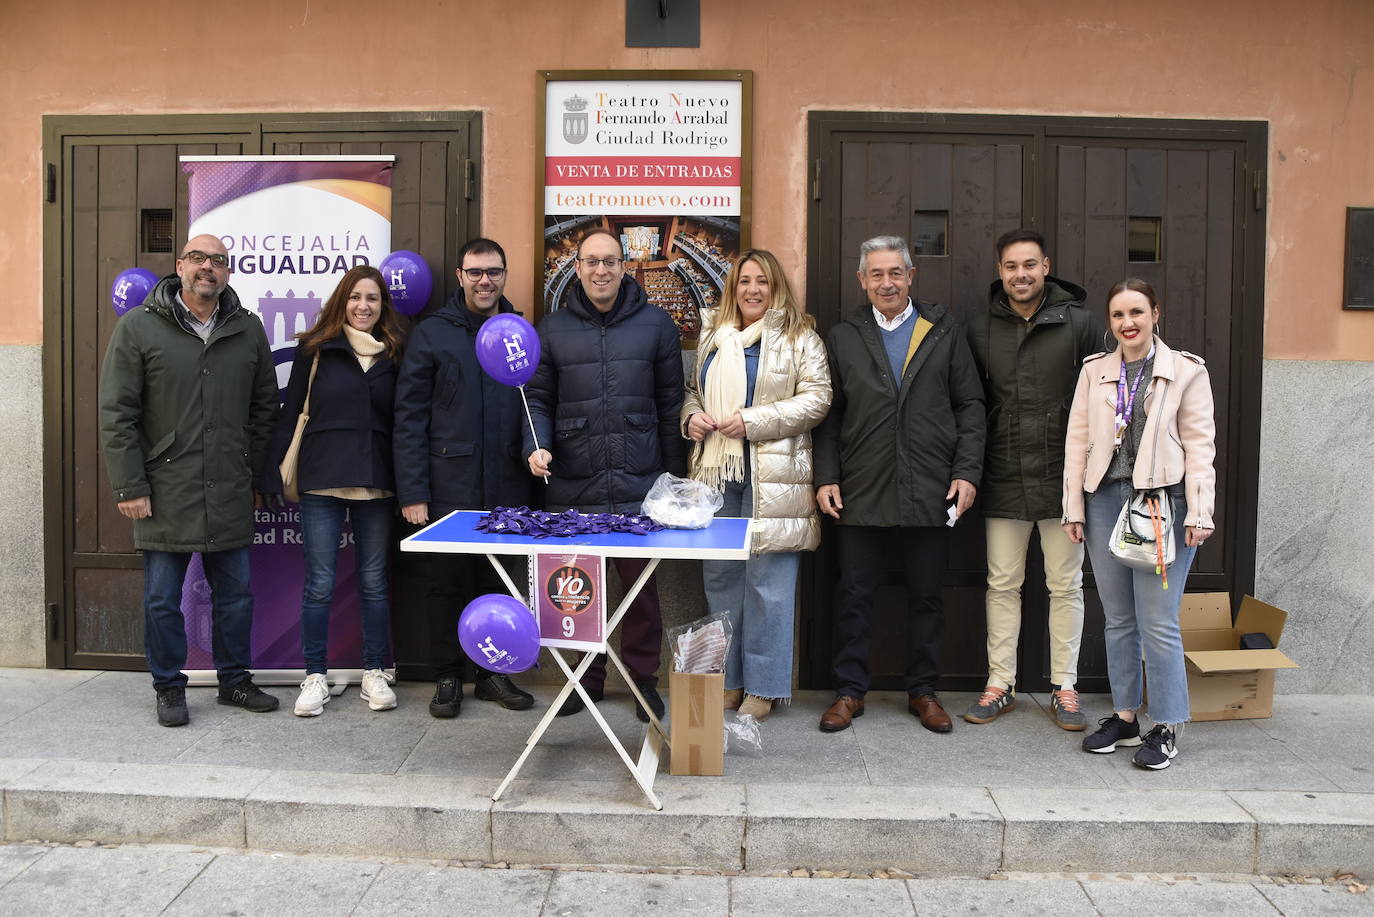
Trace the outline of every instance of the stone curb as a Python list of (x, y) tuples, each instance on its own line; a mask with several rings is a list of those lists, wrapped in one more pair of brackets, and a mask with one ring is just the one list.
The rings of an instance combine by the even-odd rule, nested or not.
[(346, 774), (180, 765), (107, 764), (62, 760), (0, 759), (4, 839), (72, 842), (184, 844), (307, 852), (512, 863), (769, 870), (797, 868), (862, 871), (894, 867), (919, 876), (985, 876), (1001, 872), (1211, 872), (1326, 875), (1344, 872), (1374, 875), (1374, 794), (1270, 791), (1078, 790), (709, 784), (700, 780), (662, 777), (656, 786), (665, 809), (654, 812), (629, 780), (600, 782), (518, 781), (494, 804), (495, 780)]

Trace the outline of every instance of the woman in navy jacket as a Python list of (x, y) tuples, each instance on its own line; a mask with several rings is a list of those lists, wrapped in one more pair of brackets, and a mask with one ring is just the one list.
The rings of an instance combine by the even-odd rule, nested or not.
[(386, 564), (395, 505), (392, 447), (393, 400), (403, 332), (382, 275), (372, 266), (359, 266), (347, 271), (311, 328), (300, 336), (279, 422), (263, 473), (264, 493), (281, 492), (279, 469), (308, 396), (308, 417), (300, 445), (297, 471), (302, 539), (306, 561), (306, 577), (302, 605), (302, 642), (307, 674), (293, 712), (300, 716), (317, 716), (331, 697), (326, 683), (328, 622), (335, 581), (335, 568), (345, 517), (351, 519), (362, 613), (364, 672), (360, 695), (374, 711), (395, 708), (394, 678), (382, 670), (389, 632), (389, 599)]

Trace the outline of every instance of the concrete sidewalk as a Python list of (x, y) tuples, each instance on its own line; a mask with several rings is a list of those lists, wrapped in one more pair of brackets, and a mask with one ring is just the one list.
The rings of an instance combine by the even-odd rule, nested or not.
[(1249, 917), (1327, 915), (1374, 915), (1374, 893), (1353, 880), (1299, 883), (1248, 876), (1213, 877), (1014, 875), (988, 879), (815, 879), (555, 869), (481, 869), (391, 858), (277, 854), (198, 847), (125, 845), (106, 848), (18, 844), (0, 847), (0, 908), (27, 917), (103, 917), (108, 914), (264, 917), (398, 914), (407, 916), (497, 913), (507, 917), (642, 917), (647, 914), (691, 914), (706, 917), (835, 917), (898, 917), (1011, 914), (1023, 917), (1131, 917), (1144, 913)]
[[(399, 709), (375, 714), (349, 689), (312, 720), (290, 714), (295, 688), (272, 688), (283, 708), (269, 715), (216, 706), (213, 689), (189, 689), (192, 723), (176, 730), (156, 725), (151, 686), (145, 674), (0, 669), (0, 783), (6, 839), (188, 844), (329, 854), (394, 856), (482, 863), (678, 866), (761, 875), (801, 868), (866, 872), (894, 867), (919, 876), (986, 876), (1011, 872), (1119, 872), (1374, 875), (1374, 770), (1370, 763), (1374, 698), (1280, 695), (1274, 719), (1191, 725), (1182, 733), (1178, 763), (1161, 773), (1133, 768), (1129, 752), (1090, 756), (1049, 720), (1042, 696), (1022, 695), (1018, 709), (983, 727), (957, 720), (953, 735), (929, 734), (906, 711), (903, 695), (870, 694), (867, 714), (842, 734), (822, 735), (815, 725), (830, 696), (807, 691), (764, 724), (764, 757), (727, 757), (724, 778), (658, 777), (663, 812), (649, 807), (588, 714), (558, 719), (500, 803), (489, 797), (514, 761), (554, 689), (540, 687), (535, 711), (512, 713), (468, 697), (458, 720), (428, 717), (429, 684), (399, 684)], [(611, 695), (601, 707), (627, 747), (637, 748), (642, 731), (627, 695)], [(1106, 696), (1084, 696), (1092, 719), (1110, 713)], [(964, 710), (972, 695), (944, 696), (951, 712)]]

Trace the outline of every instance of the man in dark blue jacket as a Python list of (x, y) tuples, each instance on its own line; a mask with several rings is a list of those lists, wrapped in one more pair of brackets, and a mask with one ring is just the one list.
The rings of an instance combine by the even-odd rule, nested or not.
[[(523, 410), (518, 391), (493, 380), (482, 370), (476, 358), (475, 339), (482, 322), (498, 312), (516, 311), (503, 294), (506, 281), (505, 251), (494, 241), (475, 237), (461, 248), (456, 273), (461, 286), (442, 308), (418, 323), (408, 340), (396, 388), (394, 449), (398, 504), (407, 523), (423, 525), (456, 509), (489, 509), (499, 505), (524, 505), (530, 501), (531, 482), (520, 451)], [(438, 684), (429, 708), (433, 717), (457, 717), (462, 699), (463, 655), (456, 628), (463, 607), (477, 595), (507, 591), (484, 555), (431, 555), (428, 602), (432, 660)], [(516, 711), (531, 707), (534, 699), (505, 675), (478, 668), (473, 695)]]
[[(549, 510), (577, 509), (590, 512), (637, 512), (649, 488), (660, 473), (686, 474), (686, 448), (678, 426), (684, 393), (680, 343), (675, 323), (666, 312), (649, 302), (643, 288), (625, 273), (620, 240), (607, 229), (594, 229), (580, 241), (577, 263), (577, 281), (570, 285), (563, 308), (548, 315), (539, 326), (542, 353), (539, 368), (526, 388), (540, 449), (526, 430), (525, 447), (531, 474), (549, 477), (547, 500)], [(649, 579), (621, 626), (621, 656), (647, 702), (660, 717), (664, 706), (656, 690), (663, 627), (655, 583)], [(599, 656), (584, 675), (583, 685), (595, 701), (604, 696), (605, 656)], [(614, 559), (620, 578), (628, 588), (648, 563), (638, 559)], [(580, 695), (571, 694), (558, 714), (571, 714), (583, 709)], [(637, 712), (642, 721), (649, 719), (642, 709)]]

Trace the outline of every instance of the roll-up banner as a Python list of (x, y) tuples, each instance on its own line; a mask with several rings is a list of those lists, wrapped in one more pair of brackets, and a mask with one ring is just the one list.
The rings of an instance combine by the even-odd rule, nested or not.
[(725, 276), (737, 253), (749, 244), (752, 73), (748, 71), (546, 71), (540, 73), (538, 127), (540, 135), (538, 218), (544, 313), (561, 307), (574, 275), (577, 242), (591, 229), (607, 229), (620, 239), (628, 272), (644, 287), (650, 300), (672, 314), (685, 348), (695, 348), (702, 309), (717, 306)]
[[(209, 233), (221, 239), (231, 258), (230, 284), (243, 306), (261, 318), (277, 366), (278, 389), (285, 389), (295, 351), (296, 335), (310, 327), (345, 271), (359, 264), (378, 265), (390, 251), (393, 156), (183, 156), (180, 160), (188, 177), (189, 237)], [(304, 663), (300, 637), (300, 612), (305, 569), (297, 506), (289, 503), (284, 511), (257, 510), (251, 569), (253, 598), (252, 667), (259, 683), (289, 683), (303, 678)], [(339, 551), (329, 631), (328, 657), (331, 679), (358, 680), (362, 663), (360, 612), (353, 550)], [(214, 683), (210, 594), (198, 555), (190, 566), (182, 598), (188, 640), (187, 673), (193, 683)], [(341, 543), (352, 546), (352, 530), (346, 525)]]

